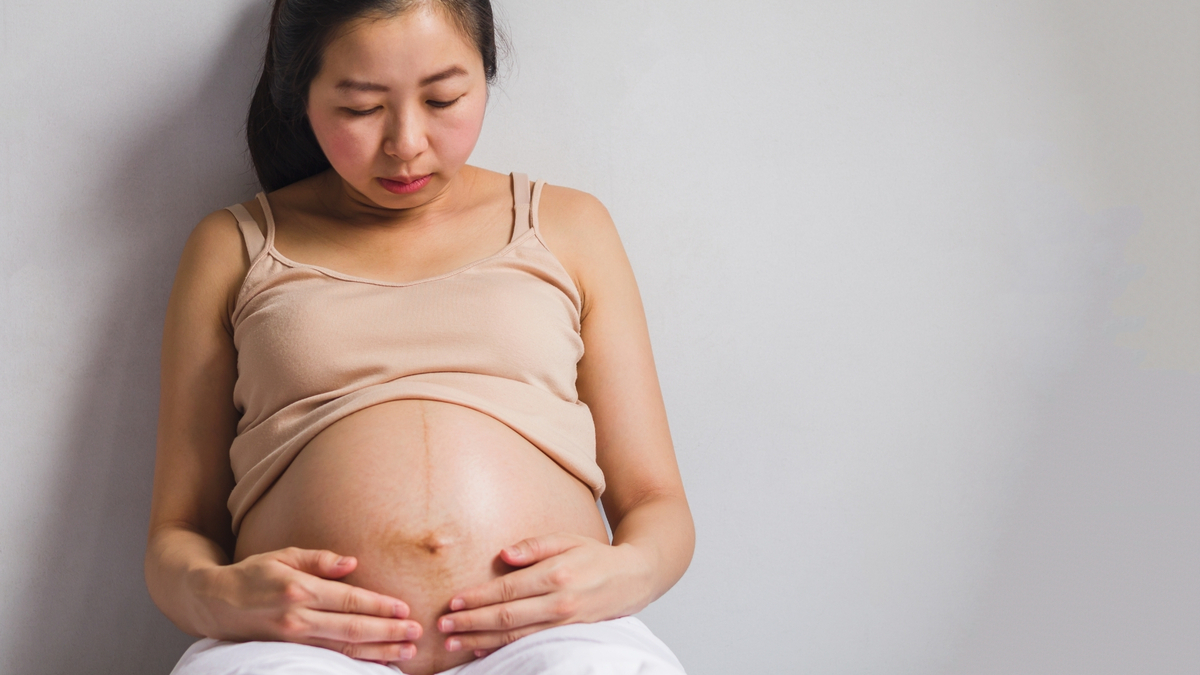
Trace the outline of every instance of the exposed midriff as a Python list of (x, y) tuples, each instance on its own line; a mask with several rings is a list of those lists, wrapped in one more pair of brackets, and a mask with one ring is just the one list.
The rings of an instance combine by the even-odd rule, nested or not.
[(328, 550), (358, 558), (358, 566), (345, 582), (402, 599), (424, 630), (414, 659), (400, 665), (409, 675), (429, 675), (473, 659), (471, 652), (445, 652), (446, 635), (438, 632), (435, 619), (447, 612), (452, 595), (512, 570), (498, 558), (500, 550), (525, 538), (556, 532), (572, 532), (607, 543), (607, 534), (590, 489), (523, 437), (494, 418), (470, 408), (443, 402), (408, 399), (376, 404), (338, 420), (311, 440), (264, 496), (248, 511), (238, 534), (235, 559), (290, 546)]

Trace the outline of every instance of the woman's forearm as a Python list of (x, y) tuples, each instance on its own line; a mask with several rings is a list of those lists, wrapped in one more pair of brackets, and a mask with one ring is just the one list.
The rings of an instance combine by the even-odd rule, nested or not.
[(197, 637), (205, 637), (205, 616), (198, 601), (196, 584), (199, 572), (230, 563), (228, 555), (216, 542), (194, 530), (181, 526), (164, 526), (156, 530), (149, 540), (144, 564), (147, 587), (154, 602), (171, 621), (184, 632)]
[(690, 563), (694, 551), (695, 537), (694, 525), (686, 499), (681, 495), (659, 495), (645, 499), (625, 513), (613, 533), (613, 546), (628, 544), (635, 548), (645, 562), (646, 585), (644, 592), (646, 596), (642, 607), (659, 598), (681, 578)]

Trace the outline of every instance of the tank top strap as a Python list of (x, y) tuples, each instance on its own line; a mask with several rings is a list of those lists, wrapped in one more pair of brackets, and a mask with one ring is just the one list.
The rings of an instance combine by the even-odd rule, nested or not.
[(530, 186), (528, 176), (523, 173), (511, 173), (514, 205), (513, 229), (510, 242), (532, 227), (530, 216)]
[(246, 208), (239, 203), (225, 208), (236, 217), (245, 245), (249, 259), (252, 263), (265, 247), (265, 240), (257, 223)]
[(535, 236), (540, 237), (542, 236), (540, 232), (538, 214), (538, 209), (543, 188), (545, 185), (545, 180), (539, 180), (534, 184), (530, 216), (530, 226), (535, 232)]
[(269, 250), (273, 245), (276, 227), (272, 209), (264, 192), (259, 192), (256, 196), (263, 210), (266, 219), (267, 229), (264, 248)]

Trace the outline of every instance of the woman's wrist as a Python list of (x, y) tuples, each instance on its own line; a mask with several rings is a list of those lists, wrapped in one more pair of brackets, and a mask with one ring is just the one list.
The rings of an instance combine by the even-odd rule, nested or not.
[(184, 573), (183, 584), (186, 603), (189, 633), (203, 637), (216, 637), (216, 629), (212, 605), (218, 594), (221, 565), (207, 563), (191, 567)]
[(152, 531), (148, 541), (145, 562), (146, 583), (152, 599), (164, 614), (183, 632), (198, 637), (213, 637), (210, 632), (214, 627), (208, 599), (213, 595), (213, 572), (221, 568), (227, 557), (219, 546), (193, 529), (167, 524)]
[(690, 562), (694, 548), (694, 528), (686, 502), (682, 497), (666, 496), (645, 501), (626, 513), (614, 530), (613, 547), (629, 547), (630, 555), (626, 561), (632, 584), (639, 588), (637, 612), (664, 594), (680, 579)]
[(657, 588), (657, 577), (653, 553), (645, 547), (631, 542), (614, 544), (614, 549), (621, 554), (621, 563), (624, 577), (622, 585), (630, 595), (627, 601), (627, 605), (622, 612), (622, 616), (634, 614), (642, 610), (662, 594)]

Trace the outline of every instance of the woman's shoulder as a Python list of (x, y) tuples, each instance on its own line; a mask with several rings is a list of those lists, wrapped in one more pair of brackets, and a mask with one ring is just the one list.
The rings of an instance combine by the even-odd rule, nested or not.
[[(208, 304), (218, 302), (230, 312), (239, 289), (250, 267), (250, 262), (238, 224), (238, 218), (224, 206), (204, 216), (194, 227), (184, 245), (176, 275), (175, 286), (182, 294), (180, 300), (188, 303), (197, 302)], [(250, 210), (255, 204), (243, 201), (242, 206)]]
[[(184, 259), (194, 258), (217, 267), (225, 266), (233, 269), (248, 266), (249, 260), (242, 260), (247, 265), (236, 265), (240, 258), (245, 257), (245, 248), (243, 244), (243, 236), (239, 228), (238, 219), (226, 206), (208, 213), (195, 225), (185, 244), (183, 255)], [(261, 209), (255, 200), (240, 203), (257, 221), (261, 221)], [(242, 252), (243, 256), (237, 255), (238, 251)], [(260, 214), (254, 214), (257, 208)]]
[(543, 187), (538, 207), (538, 224), (543, 238), (556, 255), (576, 258), (579, 263), (586, 264), (587, 260), (619, 240), (615, 224), (608, 210), (601, 201), (590, 193), (567, 187), (547, 184)]
[(562, 233), (566, 236), (594, 236), (610, 229), (615, 233), (615, 226), (608, 210), (600, 200), (588, 192), (562, 186), (547, 184), (543, 188), (539, 204), (539, 228), (544, 231), (551, 230)]
[(587, 192), (571, 188), (546, 184), (542, 190), (538, 208), (538, 226), (543, 241), (571, 276), (580, 292), (584, 305), (585, 314), (593, 299), (611, 285), (610, 278), (614, 271), (622, 269), (629, 265), (614, 222), (608, 210), (600, 200)]

